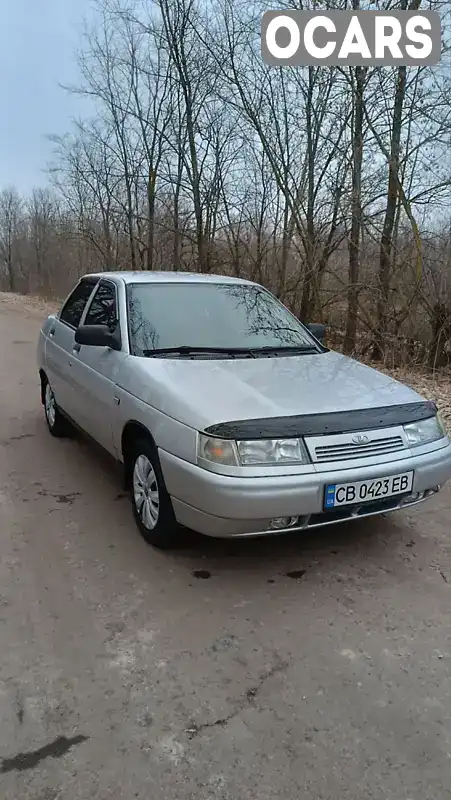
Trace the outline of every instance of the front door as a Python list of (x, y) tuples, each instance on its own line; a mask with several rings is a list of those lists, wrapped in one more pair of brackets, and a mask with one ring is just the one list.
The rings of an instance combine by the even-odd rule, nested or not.
[(54, 393), (57, 405), (76, 422), (80, 424), (77, 414), (77, 399), (71, 365), (74, 357), (75, 333), (88, 302), (99, 279), (89, 278), (84, 278), (76, 286), (64, 304), (61, 311), (54, 319), (46, 343), (46, 368), (48, 380)]
[[(112, 454), (116, 455), (113, 443), (113, 431), (112, 420), (116, 410), (115, 389), (117, 376), (122, 363), (127, 356), (126, 352), (113, 350), (108, 347), (100, 347), (81, 345), (76, 345), (72, 365), (73, 380), (77, 387), (78, 413), (83, 429)], [(104, 325), (110, 328), (120, 325), (116, 285), (113, 281), (102, 279), (92, 297), (82, 321), (86, 325)]]

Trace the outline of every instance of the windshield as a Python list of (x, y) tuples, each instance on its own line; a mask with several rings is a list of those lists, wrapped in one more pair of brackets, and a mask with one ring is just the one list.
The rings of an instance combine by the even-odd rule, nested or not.
[(294, 347), (310, 347), (318, 350), (316, 343), (299, 323), (275, 297), (256, 285), (197, 282), (163, 283), (150, 282), (127, 285), (127, 298), (131, 354), (141, 356), (152, 350), (185, 346), (196, 348), (247, 349)]

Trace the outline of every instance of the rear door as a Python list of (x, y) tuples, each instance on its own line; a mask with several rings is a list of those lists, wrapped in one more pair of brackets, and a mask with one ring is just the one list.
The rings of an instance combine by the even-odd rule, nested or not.
[(71, 365), (74, 355), (75, 333), (90, 298), (94, 291), (99, 279), (92, 277), (87, 277), (80, 280), (65, 302), (60, 312), (54, 320), (50, 329), (46, 344), (46, 369), (48, 378), (59, 407), (77, 422), (77, 406), (75, 394), (75, 387)]
[[(82, 346), (76, 345), (71, 369), (76, 390), (77, 406), (77, 415), (83, 428), (108, 451), (115, 454), (113, 443), (113, 420), (118, 405), (115, 391), (116, 377), (123, 360), (128, 356), (125, 347), (120, 352), (107, 347)], [(112, 330), (118, 326), (121, 331), (121, 322), (119, 313), (118, 286), (115, 282), (108, 279), (101, 279), (87, 307), (82, 323), (88, 325), (104, 325)], [(123, 333), (120, 340), (124, 341)]]

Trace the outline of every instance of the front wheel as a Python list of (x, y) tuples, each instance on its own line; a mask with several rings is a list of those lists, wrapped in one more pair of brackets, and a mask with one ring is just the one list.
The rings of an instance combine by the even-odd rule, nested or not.
[(166, 488), (158, 456), (156, 449), (151, 442), (144, 439), (135, 443), (133, 448), (130, 465), (131, 481), (131, 495), (134, 517), (139, 530), (146, 542), (160, 549), (168, 549), (176, 547), (180, 542), (180, 529), (175, 518), (171, 500)]
[(45, 385), (44, 398), (44, 407), (46, 420), (48, 428), (52, 436), (59, 438), (69, 436), (70, 434), (70, 424), (60, 411), (56, 403), (54, 394), (49, 382), (47, 381)]

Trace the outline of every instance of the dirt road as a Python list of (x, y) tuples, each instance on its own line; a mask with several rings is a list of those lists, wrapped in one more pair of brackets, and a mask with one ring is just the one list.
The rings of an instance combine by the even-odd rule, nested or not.
[(56, 441), (47, 434), (40, 402), (34, 349), (42, 313), (2, 299), (0, 305), (0, 797), (4, 800), (180, 800), (342, 800), (440, 800), (451, 797), (450, 615), (451, 605), (451, 492), (448, 487), (436, 500), (395, 516), (338, 526), (306, 536), (231, 543), (203, 540), (173, 555), (149, 549), (136, 532), (118, 474), (108, 461), (82, 441)]

